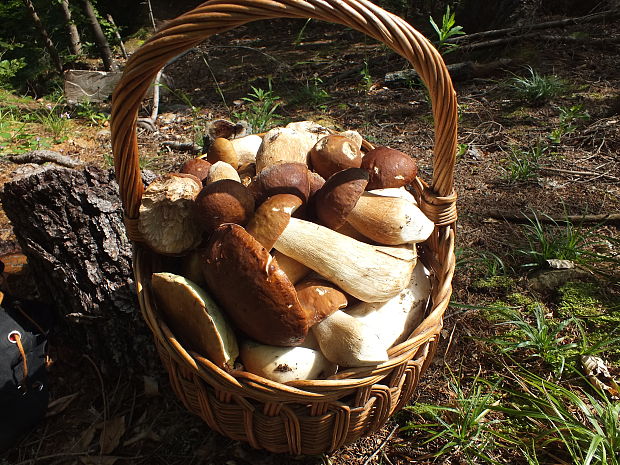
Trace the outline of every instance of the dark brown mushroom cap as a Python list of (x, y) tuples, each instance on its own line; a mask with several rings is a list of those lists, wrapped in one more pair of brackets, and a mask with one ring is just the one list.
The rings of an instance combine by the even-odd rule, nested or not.
[(310, 189), (309, 196), (311, 197), (324, 185), (326, 181), (325, 180), (322, 176), (317, 173), (310, 171), (309, 174), (310, 185)]
[(208, 175), (211, 165), (208, 161), (201, 158), (195, 158), (185, 162), (182, 167), (180, 172), (184, 174), (188, 174), (192, 175), (196, 177), (203, 183)]
[(300, 198), (291, 194), (278, 194), (269, 198), (258, 207), (246, 227), (246, 231), (265, 247), (268, 251), (272, 249), (275, 243), (288, 224), (293, 212), (303, 204)]
[(279, 346), (294, 346), (303, 342), (309, 327), (306, 315), (299, 302), (295, 289), (283, 271), (279, 269), (277, 262), (266, 249), (241, 227), (234, 224), (223, 224), (216, 229), (202, 253), (203, 273), (209, 290), (239, 329), (255, 340), (264, 344)]
[(196, 219), (203, 228), (205, 232), (211, 232), (220, 225), (226, 223), (235, 223), (243, 226), (248, 222), (254, 211), (254, 198), (247, 188), (240, 183), (236, 181), (228, 179), (223, 179), (209, 184), (202, 189), (195, 200), (195, 213)]
[(311, 325), (318, 323), (333, 313), (337, 310), (344, 308), (348, 305), (348, 301), (347, 297), (342, 291), (326, 280), (311, 278), (298, 283), (295, 287), (298, 299), (308, 318)]
[(292, 194), (298, 196), (305, 204), (309, 197), (310, 188), (309, 171), (307, 166), (302, 163), (280, 163), (268, 166), (258, 173), (250, 187), (258, 205), (269, 197), (278, 194)]
[(361, 167), (369, 172), (369, 181), (367, 186), (367, 190), (397, 187), (401, 187), (407, 185), (413, 181), (417, 174), (417, 164), (415, 160), (406, 154), (397, 150), (386, 147), (378, 147), (366, 153), (363, 157)]
[(338, 229), (344, 224), (348, 215), (355, 206), (360, 197), (364, 191), (368, 182), (369, 175), (366, 170), (359, 168), (349, 168), (335, 174), (328, 179), (325, 184), (316, 194), (313, 199), (313, 203), (316, 216), (322, 224), (332, 229)]
[(360, 149), (349, 138), (339, 135), (329, 135), (319, 140), (311, 150), (309, 154), (310, 159), (313, 169), (324, 178), (327, 179), (337, 172), (349, 168), (357, 168), (361, 167), (362, 157)]

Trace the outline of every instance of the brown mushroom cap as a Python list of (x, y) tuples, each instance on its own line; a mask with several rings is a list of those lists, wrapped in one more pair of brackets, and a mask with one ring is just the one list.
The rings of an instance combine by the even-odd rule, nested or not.
[(367, 190), (397, 187), (401, 187), (411, 183), (417, 174), (417, 164), (415, 160), (406, 154), (397, 150), (386, 147), (378, 147), (364, 154), (362, 161), (361, 167), (369, 172), (369, 180)]
[(202, 232), (195, 224), (193, 213), (194, 200), (202, 187), (200, 180), (193, 175), (176, 173), (162, 176), (151, 183), (145, 190), (142, 197), (139, 211), (138, 226), (146, 244), (154, 251), (165, 255), (182, 255), (199, 245), (202, 239)]
[(207, 177), (212, 164), (207, 161), (201, 158), (195, 158), (185, 162), (181, 169), (181, 173), (186, 174), (190, 174), (196, 176), (202, 183)]
[(314, 206), (316, 215), (319, 221), (326, 226), (332, 229), (338, 229), (344, 224), (348, 215), (355, 206), (358, 200), (364, 191), (368, 182), (369, 176), (366, 170), (359, 168), (350, 168), (339, 172), (330, 177), (322, 188), (318, 190), (314, 198)]
[(348, 305), (347, 296), (340, 290), (331, 283), (329, 281), (315, 278), (310, 278), (297, 284), (295, 287), (300, 304), (308, 316), (311, 325), (319, 322), (330, 315), (337, 310), (344, 308)]
[(311, 150), (309, 154), (313, 169), (324, 178), (327, 179), (337, 172), (349, 168), (357, 168), (361, 167), (362, 157), (360, 149), (349, 138), (339, 135), (329, 135), (319, 140)]
[(274, 195), (287, 193), (298, 196), (304, 203), (308, 201), (310, 189), (309, 172), (307, 165), (301, 163), (277, 163), (279, 164), (270, 165), (260, 171), (250, 186), (255, 197), (257, 204), (261, 203), (267, 198)]
[(288, 224), (291, 216), (294, 211), (303, 204), (300, 198), (291, 194), (278, 194), (269, 198), (258, 207), (246, 227), (246, 231), (251, 235), (269, 251), (275, 243)]
[(207, 185), (200, 192), (195, 200), (195, 214), (197, 220), (206, 232), (211, 232), (220, 225), (224, 223), (235, 223), (241, 225), (245, 225), (251, 217), (254, 211), (254, 198), (247, 188), (238, 182), (230, 179), (223, 179)]
[(280, 346), (294, 346), (303, 342), (309, 327), (306, 315), (300, 304), (294, 287), (266, 249), (240, 226), (233, 224), (223, 224), (215, 230), (202, 254), (204, 277), (211, 292), (239, 329), (255, 340), (264, 344)]
[(223, 161), (229, 164), (236, 169), (239, 164), (239, 158), (230, 140), (221, 137), (217, 137), (208, 149), (207, 158), (208, 161), (213, 164), (219, 161)]
[(317, 173), (310, 171), (309, 174), (310, 185), (310, 189), (309, 196), (311, 197), (324, 185), (326, 181), (325, 180), (322, 176)]

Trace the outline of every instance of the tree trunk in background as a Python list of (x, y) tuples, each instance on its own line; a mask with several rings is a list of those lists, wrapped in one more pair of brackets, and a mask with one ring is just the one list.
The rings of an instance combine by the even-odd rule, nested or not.
[(92, 167), (77, 169), (58, 167), (40, 167), (5, 184), (0, 196), (3, 207), (12, 224), (21, 249), (28, 259), (28, 265), (38, 289), (41, 300), (55, 307), (62, 323), (56, 332), (67, 336), (61, 342), (95, 358), (108, 367), (138, 368), (148, 366), (148, 358), (155, 359), (150, 342), (150, 336), (139, 314), (131, 267), (132, 246), (126, 236), (118, 190), (112, 170), (106, 171)]
[(47, 31), (40, 19), (33, 4), (31, 0), (22, 0), (24, 4), (28, 10), (32, 19), (40, 33), (42, 37), (44, 45), (48, 52), (50, 56), (52, 61), (58, 72), (62, 74), (63, 70), (63, 66), (60, 57), (56, 48), (51, 40)]
[(70, 50), (71, 54), (78, 56), (81, 54), (81, 42), (79, 34), (77, 28), (75, 24), (72, 20), (70, 8), (69, 4), (69, 0), (61, 0), (61, 7), (66, 24), (69, 36), (69, 40)]
[(105, 71), (117, 71), (118, 69), (113, 59), (113, 58), (110, 46), (97, 19), (93, 6), (89, 0), (81, 0), (85, 13), (91, 25), (93, 32), (95, 41), (99, 49), (102, 56)]

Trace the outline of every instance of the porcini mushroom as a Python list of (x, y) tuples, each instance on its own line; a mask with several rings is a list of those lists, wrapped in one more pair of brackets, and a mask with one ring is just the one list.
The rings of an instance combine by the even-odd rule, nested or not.
[(269, 251), (272, 249), (275, 242), (287, 225), (293, 212), (302, 205), (302, 201), (298, 196), (290, 194), (277, 194), (269, 198), (258, 207), (247, 224), (246, 231), (251, 235)]
[(239, 352), (235, 335), (216, 303), (212, 300), (206, 292), (197, 285), (184, 277), (165, 272), (153, 274), (151, 283), (158, 307), (174, 334), (189, 345), (193, 350), (206, 356), (216, 365), (223, 368), (232, 368)]
[(195, 222), (194, 215), (194, 200), (202, 188), (202, 184), (199, 179), (191, 175), (174, 173), (162, 176), (151, 183), (143, 193), (139, 210), (138, 227), (147, 245), (156, 252), (166, 255), (181, 255), (198, 246), (202, 239), (202, 232)]
[(273, 251), (273, 256), (277, 261), (279, 265), (281, 270), (287, 275), (292, 284), (296, 284), (302, 279), (309, 274), (312, 270), (306, 266), (276, 250)]
[(328, 361), (320, 351), (305, 347), (280, 347), (265, 345), (248, 340), (241, 345), (240, 357), (246, 371), (280, 383), (286, 383), (291, 381), (302, 380), (320, 379), (328, 377), (336, 372), (336, 365)]
[(304, 203), (308, 200), (310, 189), (310, 184), (309, 171), (306, 165), (302, 163), (280, 163), (268, 167), (259, 172), (249, 187), (254, 195), (257, 204), (262, 203), (268, 197), (278, 194), (292, 194), (298, 196)]
[(347, 296), (340, 290), (331, 283), (323, 279), (310, 277), (295, 285), (295, 287), (300, 304), (308, 316), (309, 324), (313, 325), (321, 321), (336, 311), (346, 307), (348, 303)]
[(407, 287), (400, 293), (386, 302), (372, 303), (359, 303), (346, 309), (346, 313), (371, 326), (375, 329), (381, 343), (386, 350), (395, 344), (400, 342), (409, 335), (422, 320), (431, 289), (431, 284), (428, 270), (424, 266), (419, 260), (415, 267), (410, 281)]
[(381, 244), (392, 245), (421, 242), (427, 239), (434, 229), (434, 225), (422, 212), (415, 203), (401, 197), (389, 197), (383, 192), (379, 195), (364, 191), (369, 174), (362, 169), (350, 168), (334, 174), (317, 193), (313, 199), (313, 203), (316, 214), (321, 223), (333, 229), (340, 229), (346, 221), (364, 236), (369, 238)]
[(353, 141), (348, 138), (341, 135), (329, 135), (320, 139), (310, 151), (309, 156), (313, 170), (326, 179), (327, 179), (337, 172), (349, 168), (360, 168), (362, 160), (362, 155), (360, 150)]
[(223, 161), (218, 161), (211, 165), (208, 175), (204, 181), (204, 184), (207, 185), (215, 182), (220, 180), (227, 179), (235, 181), (239, 183), (241, 182), (240, 176), (234, 167), (228, 163)]
[(196, 176), (202, 183), (207, 177), (211, 167), (211, 163), (201, 158), (194, 158), (185, 162), (182, 167), (180, 172), (186, 174), (190, 174)]
[(361, 167), (365, 169), (369, 172), (370, 177), (367, 189), (369, 190), (385, 188), (400, 187), (410, 184), (417, 175), (417, 164), (415, 160), (404, 153), (397, 150), (381, 146), (369, 151), (364, 156), (362, 160)]
[(348, 293), (366, 302), (378, 302), (387, 300), (400, 292), (408, 284), (417, 256), (414, 249), (408, 248), (375, 246), (355, 240), (323, 226), (295, 218), (291, 218), (288, 225), (277, 240), (274, 246), (277, 250), (310, 268)]
[(308, 319), (297, 298), (296, 292), (292, 284), (266, 249), (241, 227), (235, 224), (223, 224), (214, 231), (206, 247), (202, 252), (203, 272), (208, 288), (237, 327), (253, 339), (266, 345), (287, 346), (299, 345), (304, 339), (308, 330)]
[(235, 150), (235, 149), (230, 140), (225, 138), (219, 137), (214, 140), (208, 150), (207, 155), (207, 161), (213, 164), (219, 161), (226, 162), (236, 169), (239, 165), (239, 157)]
[(224, 179), (208, 184), (200, 191), (195, 200), (195, 217), (205, 231), (209, 233), (221, 224), (228, 223), (235, 223), (243, 226), (249, 221), (253, 214), (254, 210), (254, 198), (247, 188), (240, 183), (229, 179)]
[(388, 360), (387, 352), (373, 327), (340, 310), (338, 310), (312, 327), (312, 332), (319, 344), (322, 353), (330, 361), (344, 367), (351, 367), (375, 365)]
[(262, 137), (258, 135), (249, 135), (244, 137), (233, 139), (230, 141), (235, 151), (238, 156), (240, 165), (256, 162), (256, 155), (262, 143)]

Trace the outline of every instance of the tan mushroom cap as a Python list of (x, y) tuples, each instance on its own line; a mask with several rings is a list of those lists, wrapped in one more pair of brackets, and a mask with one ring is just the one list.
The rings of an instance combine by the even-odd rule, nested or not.
[(211, 146), (209, 147), (206, 160), (213, 164), (219, 161), (226, 162), (236, 169), (239, 165), (239, 157), (235, 150), (235, 149), (230, 140), (222, 137), (218, 137), (213, 142)]
[(207, 356), (215, 364), (223, 368), (232, 368), (239, 352), (235, 335), (218, 306), (203, 289), (188, 279), (171, 273), (153, 273), (152, 278), (152, 286), (158, 306), (175, 335), (197, 352)]
[(360, 168), (351, 168), (341, 171), (335, 174), (328, 179), (322, 188), (318, 190), (314, 197), (313, 204), (315, 211), (317, 217), (322, 224), (332, 229), (338, 229), (344, 224), (348, 215), (352, 211), (361, 195), (364, 191), (368, 182), (368, 172)]
[(363, 156), (361, 167), (367, 170), (370, 175), (367, 190), (401, 187), (410, 184), (415, 178), (417, 174), (417, 164), (415, 160), (408, 155), (397, 150), (381, 146), (369, 151)]
[(251, 235), (269, 251), (273, 246), (282, 232), (287, 226), (291, 216), (302, 204), (302, 200), (298, 196), (290, 194), (278, 194), (269, 198), (258, 207), (252, 217), (247, 224), (246, 231)]
[(337, 310), (347, 307), (348, 303), (347, 296), (339, 289), (327, 280), (315, 278), (308, 278), (297, 284), (295, 287), (300, 304), (308, 316), (311, 325), (319, 322), (333, 313)]
[(201, 182), (204, 182), (208, 175), (211, 167), (211, 163), (201, 158), (195, 158), (185, 162), (181, 169), (181, 173), (193, 175), (197, 177)]
[(220, 225), (226, 223), (234, 223), (244, 226), (250, 219), (254, 211), (254, 198), (247, 188), (240, 183), (236, 181), (228, 179), (223, 179), (207, 185), (200, 192), (195, 200), (195, 211), (196, 219), (203, 228), (205, 232), (211, 232)]
[(238, 328), (253, 339), (264, 344), (279, 346), (294, 346), (302, 343), (308, 331), (308, 322), (304, 311), (299, 302), (295, 289), (283, 271), (279, 269), (277, 262), (264, 247), (240, 226), (233, 224), (223, 224), (215, 230), (202, 254), (203, 262), (203, 273), (208, 286), (215, 298)]
[(142, 197), (139, 212), (138, 227), (147, 246), (156, 252), (166, 255), (182, 255), (199, 245), (202, 239), (202, 232), (195, 222), (193, 209), (194, 205), (194, 200), (202, 187), (200, 180), (193, 175), (176, 173), (162, 176), (151, 183), (145, 190)]
[(339, 171), (349, 168), (360, 168), (362, 160), (362, 155), (360, 150), (353, 141), (346, 137), (341, 135), (329, 135), (319, 140), (311, 150), (309, 156), (313, 169), (324, 178), (327, 179)]
[(278, 194), (292, 194), (298, 196), (305, 204), (309, 198), (310, 186), (309, 171), (307, 165), (300, 163), (280, 163), (268, 166), (258, 173), (250, 187), (255, 197), (257, 204), (261, 203), (269, 197)]

